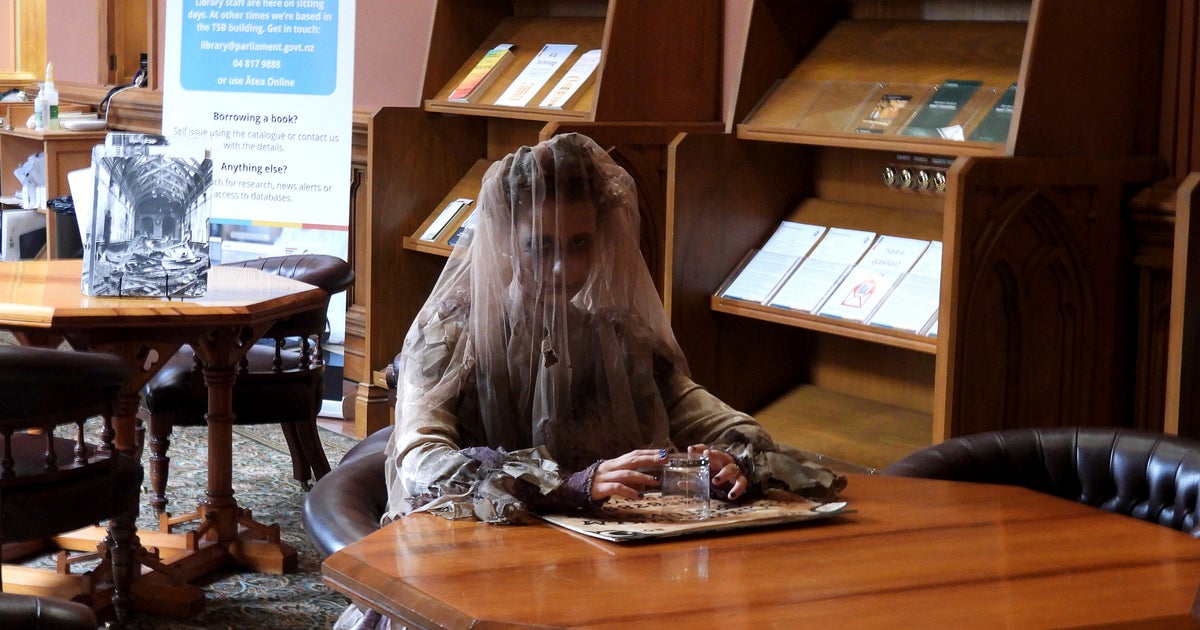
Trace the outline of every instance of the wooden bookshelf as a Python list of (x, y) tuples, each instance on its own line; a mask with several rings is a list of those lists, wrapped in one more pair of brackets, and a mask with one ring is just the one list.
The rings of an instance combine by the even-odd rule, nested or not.
[[(1153, 109), (1159, 60), (1147, 57), (1089, 59), (1082, 51), (1153, 38), (1163, 16), (1135, 1), (1115, 2), (1078, 23), (1067, 2), (972, 1), (959, 3), (858, 1), (820, 3), (756, 0), (744, 32), (745, 49), (730, 136), (690, 135), (673, 144), (670, 177), (673, 184), (670, 300), (673, 325), (696, 379), (735, 406), (764, 416), (797, 447), (864, 464), (885, 464), (910, 450), (955, 435), (1016, 426), (1122, 423), (1128, 389), (1121, 386), (1127, 366), (1121, 311), (1131, 298), (1122, 283), (1123, 213), (1132, 191), (1162, 176), (1164, 164), (1153, 152), (1153, 130), (1138, 113)], [(932, 339), (882, 331), (857, 323), (719, 298), (719, 289), (750, 251), (760, 248), (784, 219), (943, 242), (938, 336)], [(1018, 84), (1011, 124), (1004, 142), (970, 142), (895, 133), (856, 133), (853, 124), (877, 97), (867, 88), (897, 86), (919, 107), (935, 87), (951, 79), (981, 81), (981, 87), (962, 108), (966, 135), (1012, 82)], [(824, 89), (838, 92), (843, 102), (821, 112), (829, 124), (800, 124)], [(871, 440), (890, 445), (868, 458), (858, 447)]]
[[(653, 2), (614, 2), (610, 0), (438, 0), (430, 33), (421, 108), (384, 108), (374, 115), (368, 130), (370, 207), (362, 228), (365, 255), (356, 257), (357, 293), (347, 315), (347, 375), (360, 383), (355, 402), (356, 433), (364, 435), (392, 421), (386, 390), (374, 385), (373, 373), (394, 359), (410, 323), (432, 287), (450, 251), (451, 226), (441, 231), (433, 243), (419, 239), (439, 211), (456, 198), (477, 199), (486, 166), (521, 146), (534, 144), (559, 132), (578, 131), (595, 139), (635, 176), (639, 186), (644, 253), (661, 289), (667, 281), (667, 181), (663, 170), (669, 143), (682, 133), (718, 132), (725, 128), (719, 109), (722, 3), (717, 0), (657, 0)], [(601, 49), (601, 61), (581, 96), (567, 109), (497, 106), (493, 103), (544, 44), (575, 44), (577, 49), (542, 89), (548, 92), (579, 55), (591, 49)], [(501, 43), (514, 44), (517, 57), (474, 103), (451, 102), (446, 97), (486, 52)], [(540, 92), (529, 103), (540, 103)]]

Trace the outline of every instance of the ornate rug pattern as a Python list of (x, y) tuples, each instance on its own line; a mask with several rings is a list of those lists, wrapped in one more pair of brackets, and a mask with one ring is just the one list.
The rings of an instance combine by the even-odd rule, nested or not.
[[(192, 629), (306, 629), (329, 628), (348, 604), (348, 599), (324, 585), (320, 575), (320, 558), (300, 523), (305, 491), (291, 476), (291, 459), (278, 425), (234, 427), (234, 449), (233, 486), (239, 505), (251, 509), (257, 522), (280, 525), (282, 540), (298, 552), (298, 569), (290, 574), (274, 575), (227, 569), (193, 583), (206, 592), (205, 608), (197, 617), (182, 619), (135, 612), (127, 627), (134, 630), (157, 629), (187, 630)], [(195, 507), (205, 497), (207, 449), (204, 427), (175, 427), (169, 451), (171, 459), (168, 487), (169, 512), (182, 513)], [(319, 431), (329, 461), (335, 465), (356, 440), (323, 428)], [(139, 528), (154, 529), (157, 523), (148, 501), (148, 472), (143, 490), (145, 496), (138, 522)], [(42, 566), (53, 556), (33, 560), (27, 563)]]

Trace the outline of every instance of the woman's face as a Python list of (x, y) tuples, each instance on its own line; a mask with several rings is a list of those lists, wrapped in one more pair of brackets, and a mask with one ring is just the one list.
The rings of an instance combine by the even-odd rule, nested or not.
[[(524, 213), (516, 219), (517, 240), (522, 271), (520, 275), (527, 291), (545, 298), (556, 295), (558, 286), (563, 286), (562, 298), (570, 299), (583, 288), (591, 268), (596, 226), (596, 210), (589, 201), (580, 200), (573, 202), (559, 202), (556, 210), (535, 210), (541, 219), (535, 223), (533, 213)], [(540, 286), (531, 286), (540, 277)]]

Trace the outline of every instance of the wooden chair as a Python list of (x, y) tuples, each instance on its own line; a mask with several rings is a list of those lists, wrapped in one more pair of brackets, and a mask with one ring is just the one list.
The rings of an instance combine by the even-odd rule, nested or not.
[(917, 451), (885, 468), (882, 474), (891, 475), (1021, 486), (1173, 528), (1200, 538), (1200, 441), (1157, 432), (1109, 427), (1047, 427), (991, 431), (958, 437)]
[[(135, 522), (143, 473), (139, 461), (113, 449), (111, 427), (106, 424), (98, 446), (85, 442), (85, 421), (93, 416), (110, 414), (120, 391), (130, 378), (130, 368), (123, 359), (105, 354), (6, 345), (0, 347), (0, 451), (0, 543), (45, 539), (108, 520), (108, 537), (98, 546), (104, 560), (93, 572), (92, 584), (112, 582), (112, 610), (118, 623), (126, 621), (137, 546)], [(0, 627), (26, 627), (31, 618), (45, 624), (56, 622), (96, 625), (94, 617), (65, 602), (0, 594)], [(65, 625), (40, 625), (31, 627), (70, 627)]]
[[(320, 410), (324, 385), (324, 367), (320, 337), (325, 333), (327, 300), (319, 307), (275, 322), (262, 338), (272, 343), (253, 345), (239, 367), (233, 393), (234, 425), (280, 424), (292, 458), (294, 478), (307, 488), (313, 479), (319, 479), (331, 469), (317, 432), (316, 419)], [(207, 390), (203, 380), (202, 367), (190, 346), (183, 346), (141, 391), (142, 412), (148, 414), (149, 462), (152, 495), (151, 503), (158, 513), (165, 513), (169, 460), (169, 438), (174, 426), (204, 426), (207, 407)], [(350, 287), (354, 279), (353, 269), (346, 261), (330, 255), (289, 255), (236, 262), (228, 265), (256, 268), (322, 288), (331, 296)]]

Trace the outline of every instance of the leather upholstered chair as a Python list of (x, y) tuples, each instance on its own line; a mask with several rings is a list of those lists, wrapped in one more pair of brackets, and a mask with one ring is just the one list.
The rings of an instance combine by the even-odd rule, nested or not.
[[(269, 343), (256, 343), (241, 362), (233, 390), (234, 425), (280, 423), (292, 458), (294, 478), (306, 487), (315, 479), (320, 479), (330, 468), (318, 435), (316, 421), (322, 401), (325, 377), (320, 336), (325, 332), (328, 303), (327, 299), (321, 306), (275, 322), (262, 338)], [(173, 426), (204, 426), (207, 407), (207, 393), (200, 364), (190, 346), (183, 346), (141, 391), (141, 406), (147, 415), (150, 453), (149, 462), (152, 491), (151, 503), (159, 513), (165, 511), (169, 461), (167, 451)], [(338, 257), (326, 255), (288, 255), (235, 262), (226, 265), (256, 268), (322, 288), (331, 296), (349, 288), (355, 279), (351, 265)]]
[(915, 452), (883, 469), (885, 475), (929, 478), (1021, 486), (1173, 528), (1200, 538), (1200, 442), (1157, 432), (1101, 427), (1053, 427), (1012, 429), (961, 436)]
[[(113, 611), (119, 624), (127, 617), (136, 543), (135, 522), (143, 473), (139, 461), (112, 448), (111, 431), (102, 432), (100, 445), (85, 441), (85, 422), (91, 417), (110, 414), (120, 391), (130, 378), (130, 368), (124, 359), (105, 354), (7, 345), (0, 347), (0, 443), (0, 541), (8, 543), (44, 539), (108, 520), (105, 561), (95, 569), (96, 583), (110, 578), (113, 585)], [(50, 598), (0, 593), (0, 628), (96, 628), (96, 619), (90, 607)]]
[(387, 504), (387, 492), (384, 468), (385, 456), (384, 451), (393, 427), (388, 426), (372, 434), (350, 449), (336, 467), (316, 484), (306, 496), (302, 520), (305, 529), (320, 554), (326, 557), (378, 529)]

